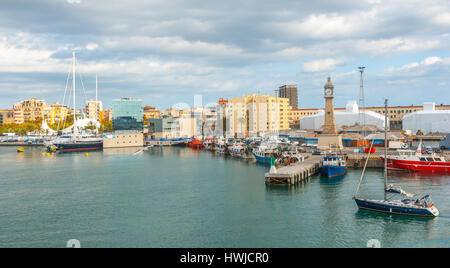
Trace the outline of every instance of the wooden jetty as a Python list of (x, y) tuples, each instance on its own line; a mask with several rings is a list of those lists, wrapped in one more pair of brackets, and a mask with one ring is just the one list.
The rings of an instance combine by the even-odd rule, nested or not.
[(265, 180), (267, 185), (280, 185), (284, 186), (295, 185), (301, 182), (318, 173), (322, 167), (323, 161), (323, 156), (313, 156), (303, 162), (301, 162), (288, 166), (277, 169), (277, 173), (269, 173), (271, 172), (265, 174)]

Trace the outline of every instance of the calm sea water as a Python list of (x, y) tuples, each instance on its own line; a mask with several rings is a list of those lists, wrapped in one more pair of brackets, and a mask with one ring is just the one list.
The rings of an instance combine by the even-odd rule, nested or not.
[[(40, 149), (27, 148), (24, 154), (16, 154), (16, 148), (0, 148), (0, 247), (64, 247), (69, 239), (78, 239), (83, 247), (333, 247), (365, 247), (368, 240), (377, 238), (384, 247), (450, 247), (450, 177), (397, 173), (391, 174), (391, 181), (412, 192), (430, 193), (441, 212), (442, 216), (435, 219), (426, 219), (401, 216), (391, 216), (358, 210), (352, 198), (359, 179), (360, 170), (352, 171), (344, 178), (331, 180), (315, 177), (299, 186), (290, 188), (266, 187), (264, 183), (264, 174), (268, 169), (255, 163), (221, 157), (207, 152), (199, 153), (186, 148), (156, 148), (137, 156), (131, 155), (135, 150), (116, 150), (92, 153), (87, 157), (83, 154), (63, 154), (46, 157)], [(370, 170), (361, 189), (361, 196), (371, 198), (382, 198), (383, 179), (381, 170)]]

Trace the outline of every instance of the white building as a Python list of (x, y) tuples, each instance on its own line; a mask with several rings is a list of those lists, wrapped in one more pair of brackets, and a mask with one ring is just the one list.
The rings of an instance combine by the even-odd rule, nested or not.
[(450, 110), (435, 110), (435, 103), (424, 103), (424, 110), (420, 111), (410, 114), (404, 116), (403, 121), (403, 130), (411, 130), (414, 134), (419, 130), (426, 134), (429, 133), (441, 132), (442, 133), (450, 133)]
[(103, 109), (102, 101), (99, 101), (91, 100), (86, 102), (86, 117), (89, 119), (96, 120), (97, 122), (101, 122), (100, 117), (101, 112)]
[[(345, 111), (335, 111), (335, 122), (338, 127), (347, 126), (352, 126), (360, 123), (360, 113), (359, 108), (356, 101), (349, 101), (347, 105)], [(321, 109), (318, 114), (302, 118), (300, 121), (300, 128), (304, 130), (319, 130), (324, 124), (325, 112)], [(384, 130), (385, 124), (385, 117), (382, 115), (372, 111), (363, 111), (362, 114), (365, 118), (366, 125), (374, 125)], [(388, 120), (388, 126), (389, 124), (389, 118)]]

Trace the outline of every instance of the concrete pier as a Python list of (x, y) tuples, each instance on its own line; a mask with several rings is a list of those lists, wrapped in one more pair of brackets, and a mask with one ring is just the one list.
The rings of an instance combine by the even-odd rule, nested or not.
[(322, 165), (323, 157), (321, 156), (313, 156), (303, 162), (297, 163), (293, 165), (284, 167), (277, 169), (277, 173), (266, 173), (265, 177), (265, 181), (267, 185), (295, 185), (301, 182), (318, 173)]

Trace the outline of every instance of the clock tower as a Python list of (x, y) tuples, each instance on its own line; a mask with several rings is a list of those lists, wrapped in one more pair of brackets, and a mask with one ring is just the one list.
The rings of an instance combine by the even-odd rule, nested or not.
[(339, 149), (343, 149), (342, 136), (338, 134), (336, 125), (335, 121), (334, 102), (334, 86), (331, 81), (330, 76), (324, 88), (325, 106), (325, 111), (324, 120), (323, 131), (321, 135), (319, 135), (318, 144), (318, 148), (321, 150)]
[(331, 78), (329, 77), (327, 82), (324, 88), (326, 105), (325, 108), (325, 117), (323, 129), (323, 134), (337, 134), (337, 130), (335, 122), (334, 107), (334, 87), (331, 81)]

